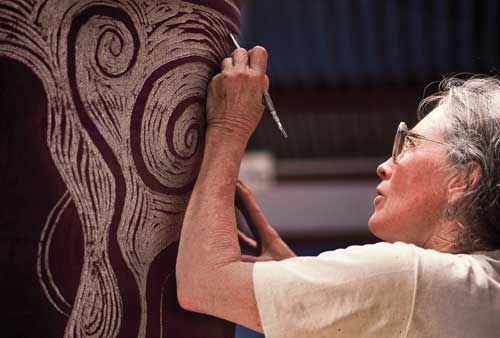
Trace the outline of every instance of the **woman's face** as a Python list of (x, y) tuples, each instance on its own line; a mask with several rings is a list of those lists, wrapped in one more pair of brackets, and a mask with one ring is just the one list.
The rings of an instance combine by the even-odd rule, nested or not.
[[(402, 241), (424, 247), (426, 242), (431, 238), (436, 231), (446, 206), (448, 190), (447, 186), (452, 169), (448, 163), (446, 155), (446, 146), (423, 140), (411, 139), (416, 145), (410, 146), (400, 155), (397, 165), (391, 158), (378, 166), (377, 173), (382, 180), (377, 189), (377, 195), (374, 201), (374, 212), (369, 220), (368, 225), (372, 233), (381, 239), (389, 242)], [(446, 122), (444, 107), (440, 106), (435, 109), (417, 124), (411, 131), (433, 140), (443, 142), (442, 129)]]

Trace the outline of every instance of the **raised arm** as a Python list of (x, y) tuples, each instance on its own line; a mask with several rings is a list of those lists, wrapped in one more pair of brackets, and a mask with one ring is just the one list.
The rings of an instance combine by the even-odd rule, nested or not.
[(238, 240), (234, 206), (236, 185), (240, 163), (248, 140), (258, 123), (263, 113), (262, 95), (269, 82), (266, 76), (267, 54), (264, 48), (256, 47), (247, 53), (243, 48), (234, 51), (231, 58), (224, 59), (221, 73), (214, 77), (210, 85), (207, 103), (207, 128), (202, 165), (186, 211), (182, 230), (176, 269), (178, 298), (181, 306), (189, 310), (208, 314), (241, 324), (257, 331), (262, 330), (253, 289), (252, 273), (253, 263), (242, 258)]

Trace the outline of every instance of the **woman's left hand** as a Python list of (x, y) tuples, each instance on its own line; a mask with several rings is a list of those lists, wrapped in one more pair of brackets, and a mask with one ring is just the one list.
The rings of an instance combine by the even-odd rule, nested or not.
[(239, 230), (239, 239), (248, 246), (260, 252), (260, 255), (254, 256), (243, 255), (242, 260), (251, 262), (277, 260), (277, 261), (297, 256), (294, 253), (282, 239), (275, 229), (269, 223), (258, 205), (256, 200), (251, 190), (239, 180), (236, 187), (236, 205), (245, 217), (248, 224), (257, 239), (257, 241), (250, 238)]

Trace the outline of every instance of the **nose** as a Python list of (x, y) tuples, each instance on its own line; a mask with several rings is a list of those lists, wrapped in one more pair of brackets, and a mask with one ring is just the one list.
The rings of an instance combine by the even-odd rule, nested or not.
[(394, 168), (394, 163), (391, 156), (386, 161), (377, 166), (377, 174), (381, 179), (386, 180), (390, 179), (391, 176)]

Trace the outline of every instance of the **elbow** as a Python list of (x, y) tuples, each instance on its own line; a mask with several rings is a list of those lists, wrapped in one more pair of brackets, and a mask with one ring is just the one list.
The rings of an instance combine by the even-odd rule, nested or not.
[(180, 307), (185, 310), (190, 311), (194, 311), (195, 308), (192, 301), (186, 293), (179, 284), (179, 282), (177, 282), (177, 300)]
[(181, 279), (178, 279), (176, 288), (177, 292), (177, 300), (180, 307), (185, 310), (193, 312), (202, 312), (201, 310), (200, 301), (199, 297), (197, 297), (195, 288), (191, 287)]
[(177, 300), (179, 304), (182, 309), (194, 312), (202, 312), (201, 302), (202, 303), (201, 297), (203, 292), (200, 288), (199, 283), (195, 283), (199, 278), (195, 272), (196, 271), (186, 271), (183, 267), (183, 265), (178, 262), (176, 266), (176, 286)]
[(202, 255), (196, 255), (188, 254), (180, 248), (176, 264), (176, 284), (177, 300), (181, 308), (185, 310), (207, 314), (212, 314), (213, 309), (221, 295), (224, 294), (224, 284), (225, 268), (227, 264), (214, 263), (212, 259), (208, 259)]
[(182, 265), (177, 262), (176, 269), (176, 286), (177, 300), (181, 308), (189, 311), (193, 311), (193, 302), (190, 295), (189, 290), (189, 279), (187, 274), (182, 270)]

